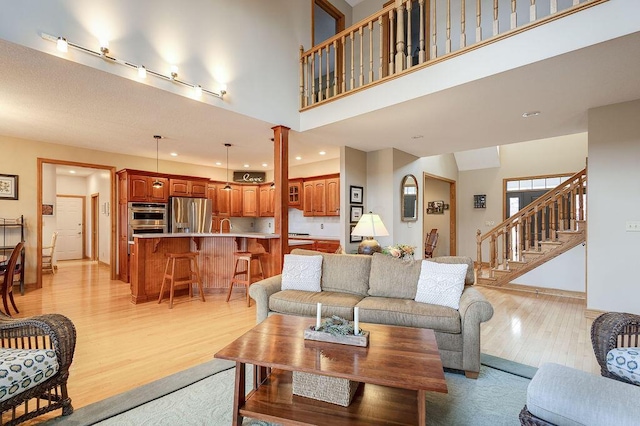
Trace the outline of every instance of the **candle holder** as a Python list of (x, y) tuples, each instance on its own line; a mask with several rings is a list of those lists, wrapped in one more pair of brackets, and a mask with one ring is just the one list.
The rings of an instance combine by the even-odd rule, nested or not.
[(359, 334), (354, 334), (354, 326), (352, 322), (337, 316), (333, 316), (324, 320), (319, 329), (315, 326), (311, 326), (304, 330), (304, 339), (331, 343), (335, 343), (363, 347), (367, 347), (369, 343), (369, 331), (359, 330)]

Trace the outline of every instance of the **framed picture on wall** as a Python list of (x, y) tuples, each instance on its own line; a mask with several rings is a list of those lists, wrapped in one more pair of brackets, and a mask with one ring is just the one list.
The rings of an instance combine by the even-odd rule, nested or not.
[(363, 202), (363, 187), (357, 186), (350, 186), (350, 203), (353, 204), (362, 204)]
[(0, 174), (0, 199), (18, 200), (18, 175)]
[(363, 207), (361, 206), (351, 206), (350, 209), (350, 222), (358, 222), (362, 215), (363, 211)]
[(54, 216), (54, 206), (51, 204), (43, 204), (42, 207), (42, 215)]
[[(363, 238), (362, 236), (358, 236), (350, 235), (350, 242), (353, 243), (360, 242), (364, 239)], [(356, 226), (355, 224), (351, 224), (350, 227), (350, 234), (352, 233)]]

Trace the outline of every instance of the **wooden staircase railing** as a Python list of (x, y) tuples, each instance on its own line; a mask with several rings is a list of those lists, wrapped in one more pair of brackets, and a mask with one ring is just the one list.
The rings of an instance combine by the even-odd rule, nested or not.
[(477, 274), (480, 278), (483, 265), (483, 251), (488, 252), (488, 265), (491, 271), (498, 269), (509, 270), (509, 262), (522, 262), (527, 255), (533, 256), (543, 251), (541, 246), (558, 244), (560, 233), (582, 232), (586, 218), (585, 196), (587, 180), (586, 169), (583, 169), (524, 208), (483, 235), (477, 230)]
[(300, 45), (300, 109), (305, 110), (326, 102), (414, 71), (543, 24), (577, 12), (608, 0), (574, 0), (570, 1), (546, 0), (494, 0), (489, 8), (486, 0), (395, 0), (392, 4), (307, 51)]

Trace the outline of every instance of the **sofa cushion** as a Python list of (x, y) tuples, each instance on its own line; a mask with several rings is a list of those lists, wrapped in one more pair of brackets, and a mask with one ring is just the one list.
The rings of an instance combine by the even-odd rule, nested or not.
[(366, 297), (369, 286), (369, 280), (371, 261), (371, 256), (346, 254), (337, 254), (321, 253), (316, 251), (300, 249), (294, 249), (290, 254), (303, 255), (322, 255), (323, 259), (322, 266), (322, 278), (321, 283), (322, 291), (327, 291), (342, 292)]
[(406, 299), (415, 299), (418, 280), (420, 274), (421, 260), (407, 261), (401, 260), (390, 256), (379, 253), (374, 253), (371, 262), (371, 271), (369, 277), (369, 286), (368, 295), (376, 297), (384, 297)]
[(640, 386), (640, 369), (638, 365), (640, 362), (640, 348), (634, 347), (620, 348), (614, 348), (607, 353), (606, 362), (607, 370), (611, 373), (623, 378), (635, 384)]
[(445, 264), (458, 264), (465, 263), (468, 265), (467, 272), (465, 278), (465, 285), (473, 285), (475, 282), (475, 278), (474, 265), (473, 261), (470, 257), (464, 256), (439, 256), (431, 259), (426, 259), (429, 261)]
[(640, 405), (634, 402), (640, 400), (640, 387), (625, 383), (561, 365), (552, 363), (544, 363), (538, 370), (529, 384), (527, 390), (526, 405), (529, 412), (539, 418), (556, 425), (637, 425), (640, 417)]
[(407, 299), (379, 297), (370, 297), (363, 298), (357, 305), (359, 308), (359, 318), (361, 322), (365, 322), (392, 325), (400, 325), (408, 327), (429, 328), (437, 331), (449, 333), (461, 333), (461, 321), (459, 312), (455, 309), (442, 306), (426, 304)]
[(321, 278), (323, 257), (319, 255), (315, 256), (308, 256), (289, 254), (285, 254), (282, 275), (281, 285), (283, 290), (303, 290), (317, 292), (321, 292)]
[(415, 299), (417, 302), (434, 304), (449, 307), (454, 309), (458, 309), (461, 295), (464, 288), (465, 278), (468, 266), (467, 264), (443, 264), (424, 260), (422, 263), (420, 277), (419, 277)]
[(311, 292), (295, 290), (285, 290), (274, 293), (269, 299), (269, 310), (283, 314), (315, 317), (317, 312), (317, 302), (322, 303), (322, 317), (328, 317), (332, 315), (336, 315), (353, 321), (353, 308), (362, 300), (362, 296), (340, 292), (332, 292), (328, 291), (316, 292)]
[(47, 349), (22, 349), (0, 348), (0, 401), (6, 400), (18, 394), (34, 387), (53, 376), (59, 369), (58, 363), (55, 351)]

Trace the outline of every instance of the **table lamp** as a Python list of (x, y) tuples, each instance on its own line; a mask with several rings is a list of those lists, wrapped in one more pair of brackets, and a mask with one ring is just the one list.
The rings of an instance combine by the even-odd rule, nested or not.
[(354, 236), (362, 236), (363, 240), (358, 247), (358, 253), (372, 255), (373, 253), (382, 251), (380, 244), (375, 239), (375, 237), (382, 236), (388, 236), (389, 234), (379, 215), (370, 212), (362, 215), (356, 226), (350, 234)]

